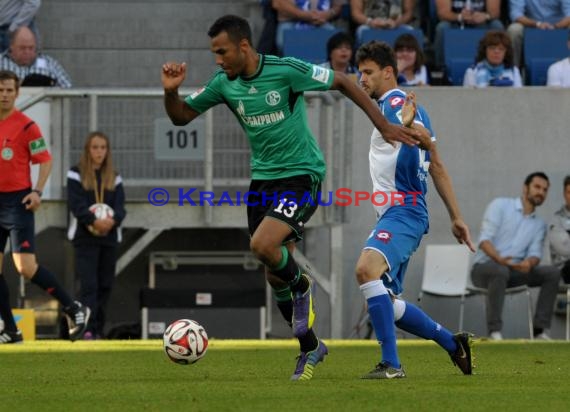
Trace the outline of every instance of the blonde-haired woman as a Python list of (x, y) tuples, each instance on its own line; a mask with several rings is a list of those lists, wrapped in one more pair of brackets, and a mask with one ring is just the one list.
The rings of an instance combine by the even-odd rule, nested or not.
[(68, 237), (73, 243), (75, 251), (75, 261), (76, 275), (80, 281), (80, 300), (93, 309), (84, 339), (102, 338), (105, 319), (105, 306), (110, 296), (115, 274), (118, 244), (121, 239), (120, 225), (126, 214), (124, 206), (125, 199), (121, 176), (114, 170), (109, 139), (104, 133), (97, 131), (88, 135), (79, 163), (67, 172), (68, 205), (71, 215)]

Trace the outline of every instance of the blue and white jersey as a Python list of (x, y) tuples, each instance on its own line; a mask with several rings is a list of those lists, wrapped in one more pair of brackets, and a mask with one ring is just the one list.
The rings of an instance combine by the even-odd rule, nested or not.
[[(412, 147), (395, 141), (395, 146), (385, 141), (378, 130), (374, 129), (371, 138), (369, 157), (370, 170), (374, 193), (381, 192), (373, 196), (375, 209), (379, 218), (392, 206), (398, 207), (402, 204), (416, 208), (414, 211), (423, 215), (427, 218), (428, 214), (425, 197), (427, 190), (427, 178), (430, 161), (429, 152), (423, 150), (416, 146)], [(378, 101), (380, 109), (389, 122), (396, 124), (402, 124), (402, 116), (401, 112), (405, 99), (406, 93), (399, 89), (392, 89), (385, 93)], [(420, 124), (430, 131), (432, 141), (436, 141), (427, 112), (419, 105), (414, 122)]]

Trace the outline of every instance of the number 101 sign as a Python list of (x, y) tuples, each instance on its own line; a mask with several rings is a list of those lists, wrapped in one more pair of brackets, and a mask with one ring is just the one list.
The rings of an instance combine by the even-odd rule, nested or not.
[(186, 126), (174, 126), (169, 118), (155, 119), (155, 125), (154, 148), (155, 158), (159, 160), (204, 160), (205, 126), (205, 119), (199, 116)]

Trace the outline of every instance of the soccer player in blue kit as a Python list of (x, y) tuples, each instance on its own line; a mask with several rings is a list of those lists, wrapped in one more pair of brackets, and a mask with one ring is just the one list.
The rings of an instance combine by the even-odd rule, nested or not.
[(381, 346), (382, 360), (362, 379), (388, 379), (406, 377), (399, 359), (396, 344), (395, 326), (420, 337), (433, 340), (448, 352), (453, 362), (466, 375), (472, 374), (471, 335), (465, 332), (454, 335), (433, 320), (420, 309), (399, 297), (403, 290), (404, 275), (410, 258), (419, 245), (422, 237), (428, 231), (429, 219), (425, 196), (427, 189), (427, 173), (432, 176), (435, 186), (447, 209), (452, 223), (452, 231), (458, 242), (464, 244), (474, 251), (468, 228), (461, 215), (449, 176), (436, 148), (435, 139), (427, 112), (421, 107), (416, 107), (414, 93), (408, 95), (397, 87), (397, 66), (393, 50), (384, 42), (372, 41), (360, 47), (355, 57), (361, 76), (360, 83), (366, 93), (377, 102), (382, 113), (391, 122), (418, 130), (431, 140), (430, 145), (410, 146), (387, 142), (376, 128), (372, 132), (369, 159), (374, 192), (390, 193), (401, 197), (398, 201), (375, 207), (378, 220), (366, 242), (356, 266), (356, 277), (367, 303), (369, 316), (377, 338)]

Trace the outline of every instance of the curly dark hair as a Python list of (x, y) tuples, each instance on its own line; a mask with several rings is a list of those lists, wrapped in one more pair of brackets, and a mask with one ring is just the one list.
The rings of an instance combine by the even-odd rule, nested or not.
[(398, 70), (394, 51), (387, 43), (382, 41), (373, 40), (360, 46), (356, 53), (356, 61), (357, 65), (366, 60), (370, 60), (376, 63), (381, 69), (389, 66), (393, 68), (394, 76), (397, 76)]
[(479, 42), (477, 54), (476, 59), (476, 64), (486, 59), (486, 51), (489, 46), (502, 45), (506, 48), (505, 57), (504, 55), (503, 63), (506, 68), (510, 68), (514, 66), (513, 59), (513, 49), (511, 41), (509, 36), (503, 31), (492, 30), (487, 32)]

